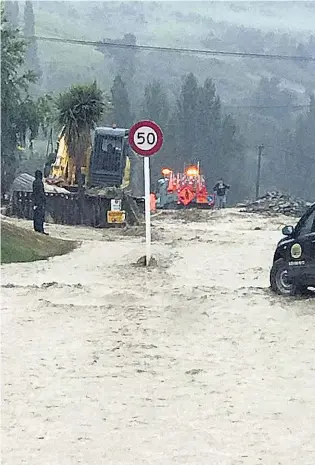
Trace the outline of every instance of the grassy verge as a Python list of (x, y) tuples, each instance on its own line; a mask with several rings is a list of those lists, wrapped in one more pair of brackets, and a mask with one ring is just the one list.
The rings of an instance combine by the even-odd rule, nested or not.
[(73, 250), (77, 245), (77, 243), (73, 241), (66, 241), (39, 234), (32, 231), (17, 226), (2, 220), (1, 227), (1, 263), (29, 262), (33, 261), (46, 259), (53, 256), (63, 255)]

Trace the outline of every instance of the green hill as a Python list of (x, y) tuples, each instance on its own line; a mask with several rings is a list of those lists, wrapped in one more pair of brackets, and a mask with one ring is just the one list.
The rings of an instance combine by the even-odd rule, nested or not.
[[(127, 2), (58, 2), (35, 2), (34, 7), (37, 35), (90, 40), (100, 40), (104, 38), (119, 39), (128, 33), (135, 34), (138, 44), (200, 48), (220, 50), (294, 54), (299, 43), (306, 43), (315, 27), (315, 9), (311, 2)], [(216, 58), (185, 54), (177, 54), (139, 51), (136, 55), (136, 72), (133, 79), (141, 90), (148, 81), (158, 77), (165, 82), (171, 95), (175, 98), (182, 74), (192, 71), (202, 80), (209, 76), (215, 80), (218, 92), (226, 103), (238, 103), (249, 97), (255, 89), (261, 76), (276, 76), (281, 80), (283, 86), (297, 93), (300, 104), (305, 102), (304, 93), (314, 89), (314, 64), (301, 67), (298, 63), (225, 57)], [(85, 82), (96, 78), (103, 89), (108, 89), (117, 70), (112, 53), (102, 53), (91, 46), (74, 45), (39, 42), (38, 46), (43, 76), (42, 86), (44, 90), (59, 91), (75, 82)], [(133, 100), (139, 99), (137, 93)]]

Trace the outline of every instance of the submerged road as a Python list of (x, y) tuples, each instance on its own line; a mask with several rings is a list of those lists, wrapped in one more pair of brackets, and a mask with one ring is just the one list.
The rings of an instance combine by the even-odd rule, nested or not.
[[(275, 244), (280, 237), (284, 218), (272, 219), (227, 210), (223, 212), (189, 212), (157, 216), (153, 223), (153, 254), (157, 260), (157, 267), (149, 271), (133, 265), (144, 252), (144, 241), (135, 231), (124, 235), (116, 231), (105, 231), (50, 225), (50, 235), (83, 240), (82, 246), (69, 255), (35, 263), (2, 265), (2, 465), (167, 465), (315, 465), (315, 370), (314, 365), (315, 299), (286, 299), (272, 295), (269, 290), (268, 276)], [(30, 223), (21, 221), (23, 226), (30, 228)]]

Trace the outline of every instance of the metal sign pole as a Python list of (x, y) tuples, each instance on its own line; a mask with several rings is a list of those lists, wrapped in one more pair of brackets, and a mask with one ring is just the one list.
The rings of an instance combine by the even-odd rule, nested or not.
[(149, 266), (151, 258), (151, 226), (150, 222), (151, 218), (150, 197), (150, 162), (149, 157), (144, 157), (144, 172), (145, 194), (145, 216), (146, 238), (146, 266)]
[(155, 122), (148, 120), (141, 120), (133, 125), (130, 130), (128, 138), (130, 146), (135, 152), (144, 157), (144, 174), (145, 196), (145, 218), (146, 240), (146, 266), (150, 266), (151, 256), (151, 203), (150, 180), (150, 165), (149, 158), (155, 154), (161, 149), (163, 142), (163, 133), (160, 127)]

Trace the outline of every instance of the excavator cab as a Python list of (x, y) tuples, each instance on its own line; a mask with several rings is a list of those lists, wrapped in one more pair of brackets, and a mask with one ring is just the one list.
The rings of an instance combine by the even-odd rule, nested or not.
[(98, 186), (107, 187), (120, 187), (124, 182), (125, 172), (129, 164), (129, 173), (130, 171), (129, 149), (128, 138), (128, 129), (101, 127), (96, 129), (94, 135), (94, 144), (90, 161), (89, 179), (88, 181), (90, 185), (94, 187)]

